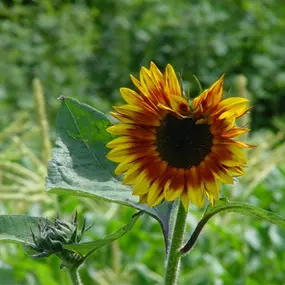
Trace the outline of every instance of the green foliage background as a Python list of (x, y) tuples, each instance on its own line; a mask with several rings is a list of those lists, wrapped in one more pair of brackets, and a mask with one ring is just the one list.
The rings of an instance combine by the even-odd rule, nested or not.
[[(246, 201), (285, 216), (283, 204), (285, 187), (285, 147), (284, 142), (285, 92), (285, 6), (279, 1), (264, 0), (260, 1), (239, 0), (201, 1), (175, 0), (98, 0), (74, 1), (64, 0), (12, 1), (5, 0), (0, 3), (0, 143), (0, 213), (41, 215), (52, 217), (58, 213), (68, 219), (75, 209), (91, 223), (96, 222), (88, 237), (90, 240), (115, 231), (130, 220), (133, 210), (121, 206), (63, 195), (58, 197), (44, 193), (44, 181), (46, 165), (42, 143), (40, 119), (36, 114), (38, 106), (34, 104), (32, 81), (37, 76), (43, 85), (51, 138), (55, 137), (55, 116), (59, 107), (58, 97), (62, 94), (90, 104), (102, 111), (109, 111), (112, 105), (121, 102), (118, 89), (123, 86), (130, 87), (129, 72), (137, 75), (141, 65), (148, 65), (152, 59), (161, 69), (169, 62), (181, 73), (186, 88), (193, 97), (198, 91), (198, 87), (192, 75), (196, 75), (205, 88), (226, 71), (226, 94), (239, 95), (238, 75), (242, 74), (247, 80), (246, 92), (253, 106), (250, 121), (245, 122), (254, 130), (249, 139), (259, 147), (249, 153), (249, 163), (247, 174), (232, 187), (224, 188), (224, 194), (232, 200)], [(181, 284), (283, 284), (285, 279), (284, 268), (285, 260), (284, 231), (272, 225), (232, 214), (224, 215), (215, 218), (205, 229), (196, 247), (183, 261)], [(100, 249), (81, 270), (85, 284), (160, 284), (163, 276), (163, 239), (158, 224), (153, 220), (146, 217), (139, 219), (132, 232), (110, 246)], [(47, 285), (68, 284), (65, 272), (59, 269), (59, 261), (54, 257), (36, 261), (29, 258), (20, 246), (0, 246), (0, 284), (40, 284)], [(191, 206), (188, 222), (189, 231), (193, 229), (203, 210)], [(23, 168), (29, 171), (29, 175), (23, 172)]]

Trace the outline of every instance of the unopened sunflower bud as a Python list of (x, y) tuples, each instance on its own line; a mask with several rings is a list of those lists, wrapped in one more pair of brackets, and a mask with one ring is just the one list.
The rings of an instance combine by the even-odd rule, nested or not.
[(50, 255), (55, 254), (62, 259), (63, 263), (63, 268), (67, 264), (80, 263), (81, 259), (82, 261), (84, 257), (72, 251), (64, 249), (64, 245), (76, 243), (79, 243), (83, 235), (90, 227), (86, 228), (86, 224), (85, 219), (82, 227), (78, 232), (77, 217), (76, 213), (71, 223), (63, 221), (57, 218), (52, 222), (38, 223), (39, 234), (37, 237), (31, 229), (31, 233), (34, 244), (29, 244), (28, 247), (36, 251), (37, 253), (31, 256), (35, 258), (46, 257)]

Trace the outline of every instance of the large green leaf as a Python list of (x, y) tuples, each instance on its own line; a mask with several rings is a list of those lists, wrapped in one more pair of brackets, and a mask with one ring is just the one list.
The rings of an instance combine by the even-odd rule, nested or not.
[(62, 98), (61, 107), (58, 114), (56, 126), (57, 130), (57, 138), (51, 162), (49, 163), (46, 189), (52, 193), (59, 193), (88, 197), (94, 199), (100, 198), (105, 200), (130, 206), (138, 209), (143, 210), (159, 221), (162, 227), (165, 238), (168, 233), (168, 222), (172, 203), (166, 203), (154, 208), (148, 208), (146, 204), (142, 204), (138, 203), (138, 197), (132, 195), (131, 188), (122, 184), (117, 176), (114, 175), (115, 164), (107, 159), (106, 156), (108, 150), (105, 145), (113, 138), (105, 129), (111, 124), (107, 117), (102, 113), (85, 104), (80, 103), (76, 100), (69, 98)]
[(64, 248), (67, 249), (78, 252), (79, 253), (84, 256), (84, 255), (88, 255), (99, 248), (109, 244), (118, 239), (130, 231), (140, 215), (144, 213), (141, 211), (134, 215), (131, 221), (127, 224), (114, 233), (105, 237), (94, 241), (83, 243), (65, 245)]
[(270, 212), (256, 206), (241, 202), (229, 202), (227, 198), (223, 198), (216, 202), (215, 206), (209, 205), (208, 206), (201, 220), (200, 220), (185, 246), (181, 249), (181, 253), (186, 253), (193, 247), (199, 236), (203, 228), (212, 217), (217, 214), (223, 212), (235, 212), (269, 222), (285, 228), (285, 218), (278, 215), (272, 212)]
[(47, 190), (53, 193), (64, 193), (92, 198), (96, 197), (123, 204), (137, 203), (137, 197), (131, 195), (131, 189), (121, 184), (113, 175), (114, 164), (105, 157), (108, 150), (105, 145), (112, 139), (111, 135), (106, 132), (106, 128), (111, 124), (104, 114), (88, 106), (70, 98), (64, 98), (59, 111), (56, 124), (57, 130), (57, 137), (52, 159), (49, 165), (47, 181)]
[(32, 240), (31, 229), (34, 233), (38, 233), (38, 224), (42, 222), (48, 222), (48, 220), (43, 218), (37, 217), (32, 217), (24, 215), (0, 215), (0, 242), (26, 243), (30, 243), (33, 244), (33, 238)]

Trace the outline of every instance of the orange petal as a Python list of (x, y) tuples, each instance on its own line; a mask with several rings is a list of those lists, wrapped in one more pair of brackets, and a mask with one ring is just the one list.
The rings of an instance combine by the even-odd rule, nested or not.
[(170, 96), (170, 101), (171, 107), (174, 111), (174, 112), (185, 116), (190, 114), (191, 112), (189, 104), (185, 98), (183, 97), (174, 96)]
[(206, 167), (211, 169), (212, 174), (219, 180), (223, 183), (228, 184), (233, 184), (234, 182), (232, 177), (230, 176), (219, 162), (218, 158), (214, 158), (216, 157), (212, 155), (208, 157), (205, 162), (206, 163)]
[(107, 132), (108, 132), (115, 135), (126, 136), (142, 139), (149, 140), (155, 140), (155, 128), (144, 128), (136, 125), (128, 124), (117, 124), (107, 128)]
[(239, 136), (245, 133), (250, 131), (250, 129), (245, 128), (241, 128), (235, 127), (226, 132), (222, 134), (222, 137), (227, 138), (231, 138)]
[(134, 124), (140, 124), (148, 126), (159, 126), (160, 124), (160, 120), (159, 122), (160, 117), (159, 115), (144, 109), (138, 106), (128, 105), (124, 105), (119, 107), (114, 107), (115, 110), (120, 114), (132, 120)]
[(140, 73), (140, 81), (142, 86), (145, 91), (146, 94), (147, 92), (148, 97), (151, 97), (151, 99), (156, 105), (159, 101), (160, 103), (160, 98), (163, 98), (162, 91), (162, 89), (161, 88), (157, 88), (157, 85), (155, 81), (152, 77), (152, 75), (150, 71), (144, 67), (142, 67)]
[(232, 167), (226, 167), (226, 171), (231, 175), (234, 176), (240, 176), (244, 174), (244, 171), (242, 167), (240, 166), (236, 166)]
[(202, 183), (200, 171), (200, 166), (196, 167), (192, 167), (187, 174), (188, 197), (188, 199), (194, 204), (199, 207), (203, 206), (205, 202), (205, 191), (204, 186)]
[(173, 201), (177, 199), (181, 194), (184, 188), (184, 169), (172, 169), (171, 172), (170, 176), (174, 178), (173, 179), (168, 181), (165, 186), (164, 191), (165, 200), (169, 201)]
[(148, 190), (148, 193), (147, 202), (150, 208), (158, 204), (164, 199), (163, 190), (161, 186), (161, 181), (158, 179), (154, 181)]
[(210, 107), (214, 107), (218, 104), (220, 103), (222, 97), (223, 91), (223, 81), (225, 74), (224, 74), (209, 88), (207, 98), (207, 106)]

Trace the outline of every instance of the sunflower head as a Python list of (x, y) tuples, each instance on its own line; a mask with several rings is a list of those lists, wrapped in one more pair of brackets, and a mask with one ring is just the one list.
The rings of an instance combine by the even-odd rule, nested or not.
[(206, 196), (212, 203), (219, 198), (220, 183), (233, 184), (233, 177), (243, 175), (243, 167), (247, 161), (242, 149), (250, 147), (250, 145), (232, 139), (245, 133), (250, 129), (235, 126), (235, 121), (249, 110), (247, 98), (234, 97), (222, 100), (224, 75), (191, 102), (184, 98), (176, 75), (171, 65), (167, 65), (164, 74), (159, 70), (155, 64), (151, 63), (149, 69), (142, 67), (139, 80), (131, 75), (131, 79), (136, 87), (137, 91), (121, 87), (120, 92), (126, 104), (119, 107), (114, 107), (115, 112), (110, 113), (121, 122), (108, 128), (108, 132), (119, 136), (106, 145), (111, 149), (107, 156), (110, 160), (119, 163), (115, 171), (117, 175), (124, 174), (122, 183), (133, 185), (133, 195), (140, 195), (140, 202), (147, 203), (151, 208), (164, 200), (173, 201), (180, 198), (186, 211), (190, 202), (200, 207), (204, 205)]

